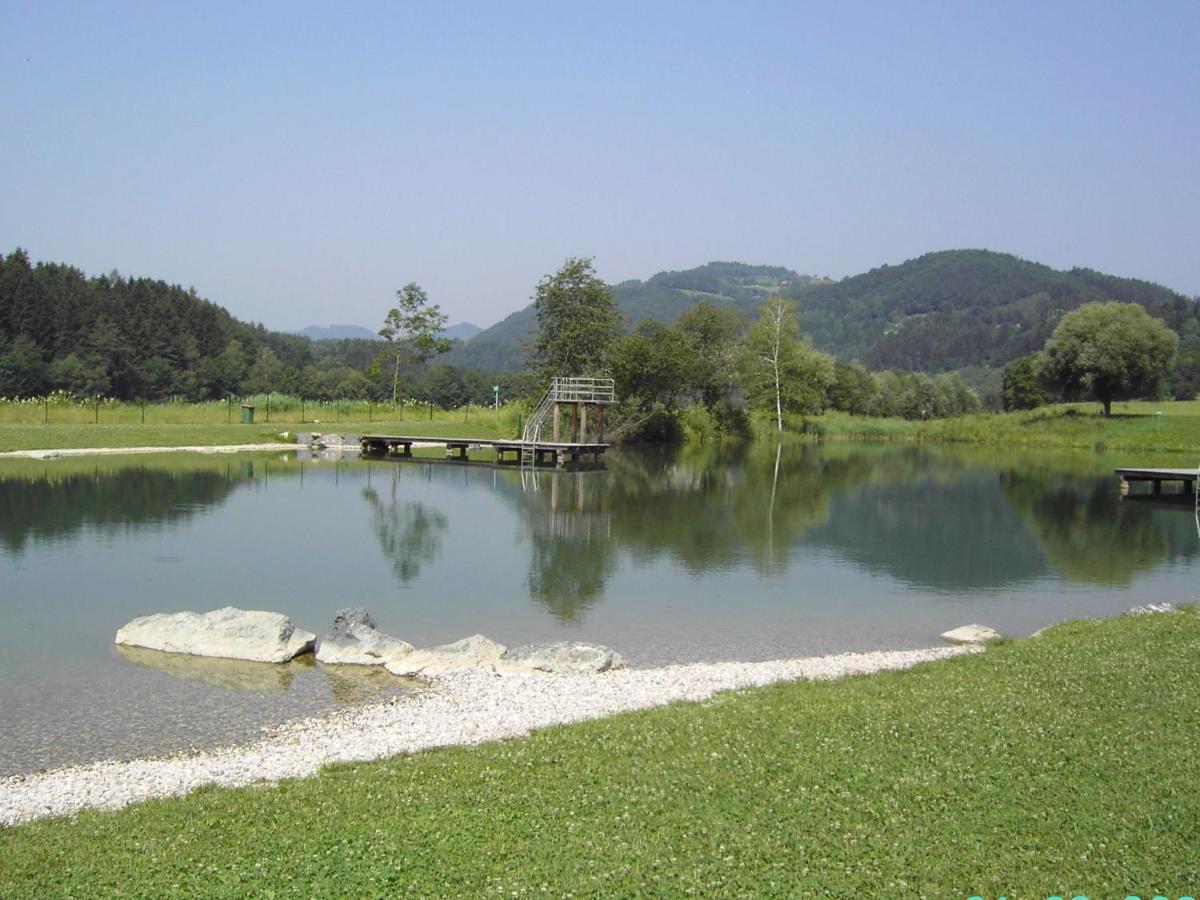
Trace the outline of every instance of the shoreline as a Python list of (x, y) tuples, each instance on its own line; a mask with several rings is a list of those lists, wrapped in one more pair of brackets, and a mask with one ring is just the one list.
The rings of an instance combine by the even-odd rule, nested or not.
[(0, 452), (0, 458), (19, 458), (41, 460), (50, 460), (64, 457), (182, 452), (206, 453), (206, 454), (295, 450), (301, 445), (294, 443), (271, 442), (267, 443), (224, 445), (206, 445), (76, 448), (66, 448), (23, 450)]
[(718, 692), (796, 680), (826, 680), (890, 670), (982, 651), (970, 645), (785, 659), (753, 663), (729, 662), (699, 663), (581, 675), (471, 671), (428, 678), (431, 689), (380, 703), (304, 719), (271, 728), (259, 740), (212, 750), (119, 762), (101, 762), (0, 779), (0, 828), (50, 817), (68, 816), (85, 809), (115, 809), (150, 799), (185, 795), (203, 786), (237, 787), (311, 776), (328, 763), (361, 762), (446, 746), (469, 745), (526, 735), (533, 730), (685, 701), (701, 701)]

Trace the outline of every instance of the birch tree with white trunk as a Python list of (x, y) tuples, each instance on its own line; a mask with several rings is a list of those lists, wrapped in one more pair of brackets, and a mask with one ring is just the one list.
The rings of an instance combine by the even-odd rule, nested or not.
[(834, 379), (834, 364), (831, 357), (816, 350), (799, 333), (794, 302), (777, 297), (762, 306), (758, 318), (747, 333), (743, 343), (742, 364), (742, 387), (752, 409), (772, 411), (778, 431), (783, 432), (783, 412), (820, 412), (825, 404), (828, 390)]

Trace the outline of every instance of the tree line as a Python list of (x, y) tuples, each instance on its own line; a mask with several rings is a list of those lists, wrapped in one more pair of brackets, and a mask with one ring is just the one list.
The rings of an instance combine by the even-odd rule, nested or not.
[(92, 277), (69, 265), (32, 262), (20, 248), (0, 259), (0, 397), (31, 397), (61, 391), (81, 397), (156, 400), (171, 398), (203, 400), (276, 391), (316, 399), (416, 399), (448, 407), (491, 401), (493, 385), (500, 384), (506, 397), (514, 391), (520, 377), (425, 363), (445, 343), (436, 337), (432, 347), (403, 340), (312, 341), (306, 337), (271, 331), (261, 325), (239, 321), (221, 307), (198, 296), (195, 291), (154, 279), (125, 277), (116, 272)]
[(557, 375), (612, 374), (621, 402), (616, 427), (631, 435), (665, 438), (677, 436), (686, 417), (703, 417), (706, 429), (730, 435), (749, 431), (748, 410), (767, 412), (781, 431), (788, 416), (840, 410), (855, 414), (925, 418), (957, 415), (981, 409), (979, 397), (954, 373), (931, 377), (920, 373), (870, 372), (855, 362), (841, 362), (818, 350), (799, 332), (795, 302), (775, 295), (761, 306), (756, 319), (748, 322), (739, 309), (703, 300), (695, 302), (672, 326), (646, 320), (631, 333), (625, 333), (610, 288), (596, 275), (590, 259), (569, 259), (560, 270), (540, 283), (533, 298), (539, 326), (528, 364), (538, 385)]

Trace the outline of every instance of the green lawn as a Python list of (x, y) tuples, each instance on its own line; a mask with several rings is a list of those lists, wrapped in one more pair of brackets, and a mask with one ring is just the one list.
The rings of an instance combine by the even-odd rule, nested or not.
[[(1158, 403), (1136, 402), (1113, 404), (1113, 417), (1103, 418), (1095, 404), (1066, 404), (1019, 412), (975, 415), (927, 421), (857, 417), (838, 412), (808, 417), (794, 416), (784, 422), (790, 432), (817, 440), (882, 440), (1108, 450), (1165, 451), (1200, 451), (1200, 401), (1166, 401)], [(773, 438), (772, 424), (758, 418), (755, 431), (762, 437)]]
[(354, 434), (379, 433), (449, 437), (512, 437), (514, 423), (511, 416), (477, 415), (465, 421), (462, 414), (439, 413), (434, 420), (385, 420), (308, 423), (206, 424), (117, 424), (113, 425), (84, 423), (66, 424), (0, 424), (0, 452), (16, 450), (100, 447), (223, 445), (280, 441), (279, 432), (287, 431), (294, 436), (295, 431), (335, 431)]
[(1037, 897), (1178, 896), (1200, 892), (1200, 617), (1190, 611), (1177, 615), (1067, 624), (1039, 638), (1003, 643), (982, 654), (895, 673), (818, 684), (796, 683), (721, 695), (711, 700), (563, 727), (471, 749), (445, 749), (376, 763), (332, 767), (315, 778), (258, 789), (206, 790), (189, 797), (0, 831), (0, 896), (311, 896), (652, 895)]

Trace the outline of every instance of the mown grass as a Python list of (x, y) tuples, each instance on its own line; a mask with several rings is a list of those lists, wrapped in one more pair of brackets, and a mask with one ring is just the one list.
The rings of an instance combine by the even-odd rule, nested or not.
[(434, 418), (411, 419), (379, 418), (357, 421), (309, 421), (305, 423), (207, 424), (163, 424), (147, 423), (99, 424), (83, 423), (61, 424), (0, 424), (0, 451), (96, 447), (164, 447), (199, 445), (210, 446), (281, 441), (280, 432), (288, 431), (290, 442), (297, 431), (335, 431), (354, 434), (379, 433), (449, 437), (510, 437), (516, 434), (519, 417), (514, 413), (485, 413), (466, 417), (463, 412), (435, 411)]
[[(1028, 411), (977, 415), (925, 421), (850, 416), (836, 411), (817, 416), (789, 418), (785, 423), (790, 434), (813, 440), (869, 440), (960, 443), (1013, 446), (1107, 450), (1200, 451), (1200, 403), (1195, 401), (1171, 402), (1114, 404), (1112, 417), (1102, 417), (1095, 405), (1065, 404)], [(769, 423), (756, 419), (756, 432), (765, 439), (773, 436)]]
[(1039, 897), (1179, 896), (1200, 891), (1196, 852), (1200, 831), (1200, 617), (1190, 611), (1175, 615), (1065, 624), (1038, 638), (1003, 643), (983, 655), (922, 666), (915, 670), (825, 683), (797, 683), (725, 694), (709, 700), (542, 731), (527, 738), (327, 769), (314, 778), (257, 789), (207, 790), (182, 798), (0, 831), (1, 896), (319, 896), (646, 895)]

